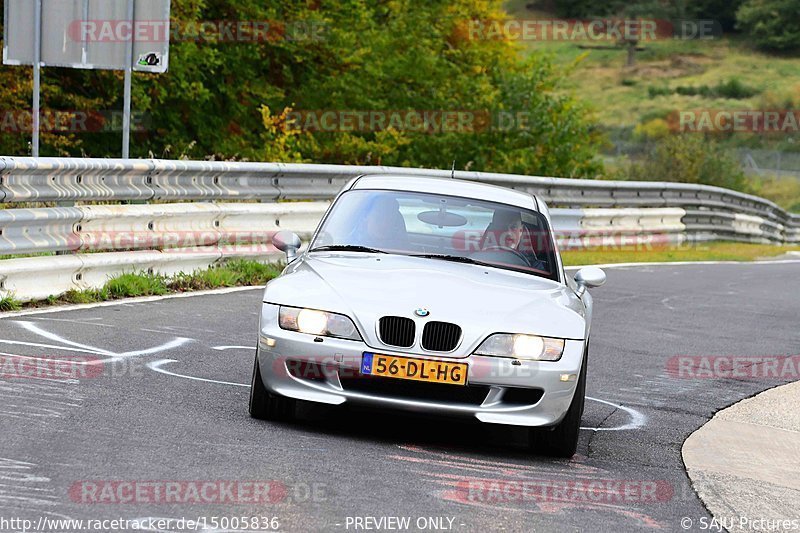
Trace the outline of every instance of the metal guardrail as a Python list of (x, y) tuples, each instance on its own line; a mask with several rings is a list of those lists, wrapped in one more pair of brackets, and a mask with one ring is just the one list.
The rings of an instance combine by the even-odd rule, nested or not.
[[(285, 202), (279, 200), (330, 200), (351, 178), (364, 174), (422, 175), (451, 178), (451, 171), (386, 167), (301, 164), (136, 160), (0, 157), (0, 201), (10, 207), (0, 211), (0, 255), (65, 252), (73, 254), (0, 260), (0, 296), (13, 292), (20, 299), (39, 298), (73, 289), (101, 286), (110, 275), (137, 269), (168, 273), (193, 270), (230, 257), (279, 258), (270, 241), (272, 232), (286, 228), (309, 235), (327, 206), (327, 202)], [(638, 237), (640, 243), (655, 238), (657, 243), (724, 239), (768, 243), (800, 243), (800, 215), (792, 215), (765, 199), (715, 187), (677, 183), (600, 181), (456, 171), (455, 178), (492, 184), (534, 193), (549, 203), (561, 247), (570, 248), (625, 243), (614, 236)], [(74, 207), (26, 207), (33, 203), (82, 204)], [(118, 205), (130, 202), (156, 202), (138, 205)], [(26, 208), (13, 208), (23, 202)]]

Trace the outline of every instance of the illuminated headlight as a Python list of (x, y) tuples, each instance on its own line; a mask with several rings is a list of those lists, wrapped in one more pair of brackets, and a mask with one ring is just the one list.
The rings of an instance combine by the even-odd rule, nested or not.
[(344, 315), (315, 310), (280, 306), (279, 315), (279, 325), (283, 330), (295, 331), (312, 335), (333, 337), (354, 340), (362, 340), (352, 320)]
[(494, 334), (485, 340), (475, 352), (475, 354), (499, 357), (509, 357), (526, 360), (549, 361), (557, 361), (561, 358), (564, 348), (564, 340), (560, 339), (520, 334)]

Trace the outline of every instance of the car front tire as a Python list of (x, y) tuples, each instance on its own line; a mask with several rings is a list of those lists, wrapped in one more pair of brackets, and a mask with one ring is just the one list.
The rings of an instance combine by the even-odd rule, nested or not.
[(263, 383), (259, 364), (258, 355), (256, 355), (254, 364), (253, 375), (251, 385), (249, 405), (249, 413), (252, 418), (263, 420), (282, 421), (290, 421), (295, 418), (296, 406), (296, 400), (273, 394), (266, 390)]
[(553, 457), (570, 458), (576, 453), (579, 436), (582, 415), (584, 411), (588, 352), (587, 348), (573, 399), (565, 416), (559, 424), (551, 428), (530, 428), (530, 444), (533, 451), (538, 454)]

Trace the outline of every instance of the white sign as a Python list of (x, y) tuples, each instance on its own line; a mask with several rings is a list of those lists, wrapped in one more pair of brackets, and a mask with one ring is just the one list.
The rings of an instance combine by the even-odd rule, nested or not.
[[(42, 0), (41, 65), (73, 68), (125, 70), (129, 60), (134, 71), (160, 73), (167, 72), (169, 62), (170, 0), (133, 0), (133, 20), (129, 19), (128, 0)], [(33, 65), (35, 52), (35, 0), (4, 0), (5, 12), (3, 63), (9, 65)], [(128, 45), (133, 40), (132, 58)]]

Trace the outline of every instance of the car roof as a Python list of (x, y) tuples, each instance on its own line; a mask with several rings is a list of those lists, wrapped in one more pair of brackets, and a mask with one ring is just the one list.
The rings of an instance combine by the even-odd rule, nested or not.
[(351, 188), (353, 190), (375, 189), (384, 190), (394, 190), (440, 194), (490, 201), (519, 207), (536, 211), (540, 210), (536, 200), (531, 194), (502, 187), (457, 179), (415, 175), (365, 175), (356, 179)]

